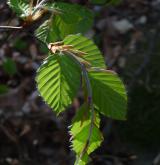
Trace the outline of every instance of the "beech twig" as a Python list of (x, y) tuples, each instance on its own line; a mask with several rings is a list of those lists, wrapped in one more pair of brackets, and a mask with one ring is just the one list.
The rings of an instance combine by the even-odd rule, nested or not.
[(91, 111), (91, 122), (89, 130), (89, 134), (84, 148), (81, 153), (78, 159), (75, 164), (77, 165), (79, 161), (83, 156), (87, 150), (90, 143), (91, 138), (94, 124), (94, 107), (93, 103), (92, 90), (90, 82), (88, 75), (88, 73), (84, 64), (81, 63), (73, 53), (67, 51), (66, 53), (74, 59), (77, 64), (81, 67), (84, 78), (86, 83), (88, 94), (88, 105)]

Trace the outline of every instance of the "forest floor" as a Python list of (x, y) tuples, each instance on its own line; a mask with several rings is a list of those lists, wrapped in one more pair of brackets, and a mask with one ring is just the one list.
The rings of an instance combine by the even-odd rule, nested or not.
[[(160, 134), (159, 136), (160, 124), (159, 120), (160, 116), (158, 100), (160, 93), (159, 81), (158, 77), (160, 76), (159, 71), (160, 47), (160, 33), (159, 35), (160, 25), (159, 21), (160, 15), (160, 0), (137, 0), (133, 1), (125, 0), (121, 5), (113, 7), (94, 7), (94, 11), (100, 13), (96, 18), (94, 27), (88, 35), (94, 34), (95, 41), (103, 52), (108, 67), (118, 72), (125, 83), (128, 91), (129, 99), (129, 109), (128, 122), (119, 122), (109, 119), (103, 118), (102, 123), (102, 129), (105, 139), (100, 148), (91, 156), (92, 160), (91, 165), (160, 165)], [(37, 92), (35, 80), (36, 71), (42, 61), (46, 56), (46, 48), (33, 37), (33, 32), (34, 26), (28, 29), (16, 30), (10, 30), (0, 29), (0, 165), (72, 165), (76, 156), (70, 150), (69, 136), (67, 132), (76, 108), (81, 104), (81, 98), (75, 99), (72, 107), (58, 117), (51, 110), (43, 101)], [(11, 11), (3, 0), (0, 3), (1, 18), (0, 16), (0, 25), (9, 25), (18, 26), (21, 22)]]

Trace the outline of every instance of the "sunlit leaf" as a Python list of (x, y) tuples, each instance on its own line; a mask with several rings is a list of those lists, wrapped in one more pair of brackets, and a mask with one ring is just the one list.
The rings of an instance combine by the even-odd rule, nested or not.
[(90, 158), (89, 158), (88, 154), (85, 153), (82, 157), (83, 158), (79, 159), (79, 155), (76, 156), (75, 164), (73, 165), (85, 165), (89, 162)]
[(70, 35), (68, 36), (63, 40), (65, 45), (71, 45), (73, 46), (75, 50), (79, 50), (85, 53), (87, 53), (82, 56), (82, 58), (83, 58), (90, 63), (91, 63), (92, 68), (93, 67), (97, 67), (106, 68), (106, 66), (102, 55), (100, 51), (96, 45), (95, 45), (93, 41), (79, 34), (77, 35)]
[(28, 1), (26, 0), (8, 0), (7, 4), (8, 2), (8, 4), (18, 16), (23, 18), (29, 15), (30, 10)]
[(43, 98), (50, 107), (57, 113), (59, 113), (63, 111), (71, 104), (73, 99), (76, 95), (80, 86), (80, 79), (81, 73), (79, 67), (75, 64), (73, 60), (68, 57), (69, 56), (56, 54), (54, 55), (50, 55), (43, 63), (40, 67), (37, 73), (36, 82), (37, 80), (37, 86), (40, 93)]
[(118, 119), (122, 120), (126, 119), (127, 104), (127, 100), (126, 91), (124, 86), (122, 82), (115, 72), (113, 72), (100, 69), (95, 70), (97, 71), (93, 70), (89, 71), (89, 77), (91, 82), (93, 93), (93, 100), (95, 105), (99, 112), (105, 115), (114, 119)]
[[(72, 148), (76, 153), (79, 157), (80, 156), (86, 146), (87, 141), (90, 133), (91, 119), (91, 113), (88, 108), (86, 104), (85, 104), (77, 111), (76, 115), (73, 120), (70, 133), (71, 133), (72, 139), (71, 144), (72, 142)], [(103, 139), (103, 137), (99, 129), (100, 121), (98, 113), (95, 110), (94, 115), (94, 121), (93, 125), (92, 132), (89, 145), (86, 150), (85, 154), (87, 154), (84, 158), (83, 156), (83, 160), (78, 160), (78, 156), (76, 161), (80, 161), (82, 163), (85, 159), (85, 157), (95, 150), (95, 149), (99, 147)], [(87, 158), (86, 160), (88, 160)]]

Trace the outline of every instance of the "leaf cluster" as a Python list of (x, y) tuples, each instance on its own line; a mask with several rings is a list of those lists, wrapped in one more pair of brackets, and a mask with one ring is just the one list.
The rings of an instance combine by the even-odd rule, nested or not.
[[(24, 0), (8, 0), (9, 6), (16, 12), (18, 16), (27, 21), (29, 16), (36, 18), (35, 15), (40, 13), (44, 13), (43, 10), (51, 12), (50, 18), (40, 25), (38, 29), (34, 32), (36, 37), (47, 45), (49, 50), (48, 56), (42, 63), (37, 72), (36, 78), (37, 86), (40, 94), (46, 103), (58, 114), (62, 112), (71, 105), (79, 90), (83, 88), (84, 98), (84, 104), (78, 109), (70, 127), (69, 130), (71, 137), (71, 148), (76, 152), (76, 158), (75, 165), (84, 165), (88, 163), (90, 159), (89, 156), (96, 148), (100, 146), (103, 140), (103, 136), (100, 130), (100, 114), (116, 119), (122, 120), (126, 119), (127, 96), (125, 88), (121, 80), (115, 72), (108, 70), (102, 55), (100, 51), (93, 41), (82, 35), (89, 30), (93, 23), (93, 13), (88, 9), (80, 5), (60, 2), (45, 3), (40, 6), (37, 5), (33, 6), (34, 3), (29, 4)], [(98, 1), (92, 0), (93, 4)]]

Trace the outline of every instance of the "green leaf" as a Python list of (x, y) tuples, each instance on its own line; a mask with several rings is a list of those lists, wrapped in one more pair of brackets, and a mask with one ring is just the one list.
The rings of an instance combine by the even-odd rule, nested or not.
[(41, 41), (47, 44), (58, 40), (60, 38), (59, 36), (59, 32), (60, 34), (58, 27), (56, 26), (54, 26), (54, 21), (53, 23), (52, 19), (50, 19), (46, 21), (35, 31), (35, 36)]
[(84, 154), (81, 159), (79, 159), (79, 155), (76, 156), (76, 160), (74, 165), (85, 165), (89, 162), (89, 158), (88, 154)]
[(12, 9), (12, 10), (16, 12), (16, 13), (19, 17), (24, 18), (28, 16), (29, 14), (30, 9), (29, 8), (29, 3), (26, 3), (29, 1), (25, 0), (8, 0), (7, 4), (8, 2), (8, 4)]
[(9, 90), (8, 86), (3, 84), (0, 84), (0, 95), (3, 94), (7, 93)]
[(41, 41), (45, 43), (49, 40), (46, 39), (51, 35), (49, 35), (51, 28), (50, 30), (51, 26), (50, 28), (51, 21), (49, 20), (46, 21), (42, 24), (41, 25), (35, 32), (35, 36)]
[(39, 43), (39, 49), (40, 53), (44, 54), (48, 54), (49, 53), (49, 49), (48, 49), (47, 45), (46, 45), (43, 43)]
[(92, 134), (91, 136), (89, 145), (85, 154), (88, 154), (83, 157), (82, 156), (82, 160), (78, 160), (79, 155), (80, 156), (84, 149), (86, 145), (89, 135), (89, 131), (91, 124), (91, 114), (86, 104), (84, 104), (78, 111), (76, 114), (76, 115), (73, 120), (70, 133), (71, 133), (72, 139), (71, 144), (72, 142), (71, 148), (76, 152), (77, 156), (77, 161), (80, 161), (81, 163), (86, 160), (86, 157), (88, 155), (92, 152), (97, 148), (99, 147), (103, 139), (103, 137), (99, 129), (100, 121), (100, 119), (98, 113), (95, 112), (94, 125), (92, 130)]
[[(47, 43), (55, 42), (55, 41), (63, 39), (65, 37), (70, 34), (83, 33), (84, 33), (89, 30), (93, 23), (93, 16), (92, 12), (88, 9), (79, 5), (75, 4), (64, 3), (60, 2), (56, 2), (56, 3), (46, 5), (45, 8), (57, 13), (54, 15), (55, 16), (50, 18), (49, 23), (46, 21), (38, 28), (36, 32), (36, 36), (44, 42)], [(43, 33), (40, 32), (44, 31), (43, 32)], [(39, 36), (43, 35), (42, 36), (42, 37)], [(46, 26), (47, 23), (48, 25)]]
[(61, 32), (60, 36), (63, 38), (68, 35), (71, 34), (80, 33), (84, 33), (92, 26), (93, 22), (93, 16), (92, 12), (88, 9), (79, 5), (74, 4), (60, 3), (56, 3), (55, 6), (59, 9), (61, 10), (61, 14), (56, 16), (55, 20), (55, 24), (58, 24), (59, 28), (59, 32), (60, 30)]
[(121, 0), (91, 0), (91, 3), (99, 5), (105, 5), (103, 4), (110, 5), (117, 5), (121, 3), (123, 1)]
[(76, 65), (73, 60), (68, 57), (67, 55), (61, 54), (52, 54), (46, 59), (45, 59), (43, 63), (38, 70), (36, 78), (37, 84), (38, 89), (41, 95), (46, 102), (55, 112), (59, 114), (60, 112), (64, 111), (66, 107), (67, 107), (71, 104), (73, 99), (76, 95), (78, 90), (80, 87), (80, 78), (81, 74), (79, 66)]
[(27, 42), (21, 38), (16, 38), (13, 43), (13, 47), (20, 51), (21, 51), (27, 48), (28, 46)]
[(17, 69), (15, 62), (10, 58), (5, 58), (3, 62), (2, 66), (5, 72), (11, 76), (13, 76), (15, 73), (16, 75)]
[(110, 71), (106, 70), (99, 69), (89, 70), (89, 76), (92, 87), (93, 93), (93, 101), (95, 105), (99, 112), (105, 115), (114, 119), (118, 119), (122, 120), (126, 119), (127, 101), (126, 91), (124, 86), (122, 82), (115, 72)]
[(87, 53), (82, 56), (82, 58), (90, 63), (91, 63), (92, 67), (95, 67), (106, 68), (104, 60), (102, 55), (100, 51), (96, 45), (95, 45), (93, 41), (79, 34), (77, 35), (70, 35), (66, 37), (63, 41), (65, 45), (71, 45), (73, 46), (75, 50), (79, 50), (85, 53)]

